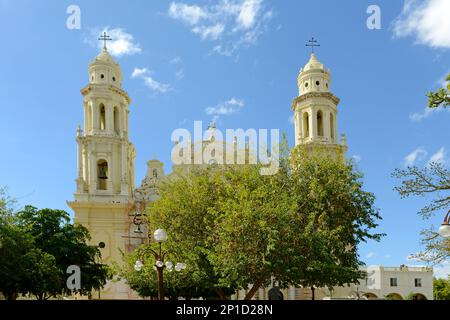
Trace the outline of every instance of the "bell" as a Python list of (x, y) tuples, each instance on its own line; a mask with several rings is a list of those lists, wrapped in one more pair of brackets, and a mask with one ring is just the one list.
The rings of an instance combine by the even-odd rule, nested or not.
[(100, 167), (99, 174), (99, 179), (104, 179), (104, 180), (108, 179), (106, 175), (106, 171), (104, 167)]
[(138, 224), (135, 229), (134, 232), (134, 233), (141, 234), (143, 233), (141, 229), (141, 225), (139, 224)]

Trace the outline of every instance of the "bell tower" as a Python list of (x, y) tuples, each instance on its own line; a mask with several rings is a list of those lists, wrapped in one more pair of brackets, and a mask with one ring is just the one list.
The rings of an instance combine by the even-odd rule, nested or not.
[(294, 113), (295, 135), (295, 145), (304, 147), (308, 150), (312, 150), (320, 147), (330, 152), (343, 155), (344, 160), (347, 147), (344, 134), (339, 144), (338, 139), (338, 132), (337, 123), (339, 98), (333, 95), (330, 90), (331, 86), (331, 71), (325, 68), (323, 64), (319, 61), (313, 51), (308, 62), (300, 71), (298, 78), (298, 84), (299, 96), (295, 98), (292, 105), (292, 109)]
[[(74, 222), (84, 225), (90, 232), (92, 239), (91, 244), (100, 247), (103, 262), (108, 264), (113, 262), (122, 263), (120, 251), (126, 252), (130, 226), (129, 215), (133, 209), (134, 197), (134, 171), (135, 149), (128, 137), (128, 119), (130, 99), (128, 95), (122, 88), (122, 74), (120, 66), (116, 63), (108, 52), (105, 44), (104, 48), (89, 65), (89, 84), (82, 89), (84, 117), (84, 130), (78, 126), (76, 140), (78, 148), (78, 167), (74, 197), (68, 204), (74, 211)], [(109, 283), (101, 294), (101, 298), (129, 298), (129, 290), (127, 286), (120, 283)]]

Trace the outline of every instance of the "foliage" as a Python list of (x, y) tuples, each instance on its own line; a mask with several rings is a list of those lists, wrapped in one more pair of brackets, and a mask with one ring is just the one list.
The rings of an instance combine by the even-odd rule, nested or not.
[(447, 280), (443, 279), (436, 279), (436, 277), (433, 281), (433, 290), (434, 300), (450, 300), (450, 276)]
[(296, 226), (304, 225), (303, 230), (297, 229), (293, 233), (291, 256), (299, 258), (293, 265), (301, 266), (303, 270), (294, 270), (290, 276), (295, 285), (326, 287), (340, 286), (351, 283), (356, 283), (365, 275), (358, 269), (362, 265), (357, 252), (357, 245), (370, 239), (377, 241), (384, 235), (370, 232), (377, 227), (376, 221), (381, 218), (378, 209), (374, 207), (375, 198), (373, 194), (363, 190), (362, 174), (355, 169), (353, 163), (341, 161), (339, 155), (334, 155), (320, 149), (313, 153), (309, 153), (299, 148), (295, 148), (291, 156), (292, 170), (291, 182), (292, 186), (292, 196), (296, 209), (293, 213), (292, 220)]
[(447, 83), (448, 81), (447, 88), (442, 88), (438, 90), (435, 92), (430, 92), (427, 94), (428, 98), (429, 99), (428, 104), (430, 108), (436, 108), (441, 106), (446, 107), (450, 106), (450, 73), (446, 79)]
[(0, 203), (0, 261), (0, 291), (9, 299), (16, 299), (19, 294), (27, 294), (35, 296), (38, 300), (45, 300), (55, 296), (70, 293), (66, 286), (67, 277), (66, 270), (71, 265), (79, 266), (81, 270), (81, 288), (72, 293), (88, 294), (94, 289), (98, 289), (104, 286), (109, 275), (108, 268), (97, 261), (100, 257), (100, 253), (97, 247), (88, 245), (89, 235), (87, 229), (80, 225), (71, 225), (68, 213), (61, 210), (44, 209), (40, 210), (31, 206), (27, 206), (18, 213), (14, 213), (11, 207), (5, 204), (12, 201), (5, 201), (6, 197), (2, 196)]
[[(425, 197), (434, 196), (429, 204), (420, 210), (419, 213), (424, 219), (430, 218), (436, 211), (444, 213), (450, 206), (450, 172), (442, 163), (433, 163), (424, 168), (413, 167), (409, 167), (405, 169), (396, 169), (392, 176), (402, 181), (400, 185), (394, 188), (400, 195), (403, 198), (414, 196)], [(424, 261), (434, 263), (438, 263), (443, 261), (450, 256), (450, 239), (446, 239), (439, 236), (432, 225), (431, 229), (425, 229), (421, 232), (422, 238), (422, 243), (425, 247), (423, 251), (415, 255), (414, 258)]]
[[(158, 192), (159, 199), (148, 205), (147, 222), (151, 231), (162, 227), (168, 232), (169, 240), (164, 244), (165, 248), (188, 266), (188, 277), (179, 282), (174, 278), (172, 284), (166, 283), (167, 290), (172, 296), (201, 297), (208, 299), (226, 299), (228, 295), (239, 289), (252, 287), (245, 298), (250, 299), (259, 288), (275, 280), (281, 288), (291, 285), (324, 286), (330, 287), (357, 282), (364, 275), (358, 270), (361, 264), (356, 249), (359, 243), (368, 239), (379, 240), (382, 235), (370, 233), (377, 226), (376, 220), (381, 218), (375, 206), (373, 194), (364, 191), (360, 173), (356, 171), (352, 164), (322, 153), (311, 156), (300, 150), (294, 152), (288, 162), (288, 153), (282, 150), (281, 168), (275, 175), (261, 176), (259, 165), (233, 166), (209, 166), (205, 168), (193, 168), (187, 172), (170, 176), (160, 186)], [(122, 273), (135, 290), (144, 295), (156, 295), (156, 272), (152, 270), (154, 261), (150, 259), (143, 272), (137, 274), (132, 268), (137, 256), (126, 256), (127, 264)]]

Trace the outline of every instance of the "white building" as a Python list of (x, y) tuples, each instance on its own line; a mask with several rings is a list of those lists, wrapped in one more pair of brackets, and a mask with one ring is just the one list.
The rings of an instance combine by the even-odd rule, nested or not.
[[(335, 299), (339, 300), (346, 299), (378, 299), (401, 300), (409, 299), (410, 296), (418, 300), (433, 300), (433, 269), (425, 267), (408, 267), (403, 265), (399, 267), (370, 266), (361, 269), (367, 273), (367, 277), (359, 281), (359, 284), (354, 284), (344, 287), (336, 287), (331, 291), (325, 288), (315, 288), (315, 300), (324, 300)], [(310, 288), (296, 288), (292, 287), (282, 291), (285, 300), (311, 300), (313, 295)], [(265, 288), (259, 290), (254, 297), (255, 300), (267, 300), (269, 288)], [(245, 296), (246, 290), (241, 290), (238, 294), (233, 296), (233, 299), (241, 299)]]

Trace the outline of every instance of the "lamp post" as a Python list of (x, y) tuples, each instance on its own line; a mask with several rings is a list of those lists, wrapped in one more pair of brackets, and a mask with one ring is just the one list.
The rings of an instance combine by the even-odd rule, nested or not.
[(438, 231), (438, 232), (441, 236), (445, 238), (449, 238), (450, 236), (450, 210), (449, 210), (446, 215), (443, 223), (440, 227)]
[(176, 263), (175, 265), (169, 260), (165, 262), (165, 259), (169, 252), (162, 250), (162, 243), (167, 240), (167, 234), (164, 229), (159, 229), (154, 232), (153, 237), (155, 241), (159, 243), (159, 249), (160, 250), (156, 251), (148, 247), (143, 249), (140, 253), (134, 267), (136, 271), (140, 271), (144, 265), (142, 261), (149, 255), (154, 257), (155, 261), (154, 267), (155, 267), (158, 273), (158, 300), (164, 300), (164, 295), (163, 272), (166, 268), (170, 273), (174, 269), (178, 272), (185, 269), (186, 265), (183, 263)]

